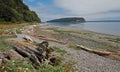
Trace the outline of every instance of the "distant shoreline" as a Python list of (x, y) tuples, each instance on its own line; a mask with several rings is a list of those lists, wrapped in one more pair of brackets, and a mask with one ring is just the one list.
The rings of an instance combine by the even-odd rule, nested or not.
[(102, 21), (85, 21), (88, 22), (120, 22), (120, 20), (104, 20)]

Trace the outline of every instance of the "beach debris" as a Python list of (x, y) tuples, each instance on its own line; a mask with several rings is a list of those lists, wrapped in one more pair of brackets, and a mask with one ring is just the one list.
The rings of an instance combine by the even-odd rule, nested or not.
[(8, 56), (9, 55), (5, 52), (0, 52), (0, 59), (7, 58)]
[(18, 59), (23, 60), (23, 57), (14, 50), (9, 50), (8, 53), (8, 58), (12, 60)]
[(2, 36), (8, 36), (10, 34), (9, 30), (4, 30), (1, 35)]
[(0, 59), (6, 58), (11, 60), (20, 59), (22, 60), (24, 58), (29, 57), (29, 58), (31, 61), (34, 67), (37, 69), (40, 67), (41, 67), (42, 63), (44, 63), (54, 65), (55, 61), (56, 61), (55, 56), (54, 54), (54, 56), (52, 55), (53, 49), (48, 47), (49, 45), (50, 44), (46, 41), (42, 41), (44, 42), (39, 43), (37, 47), (35, 48), (34, 48), (31, 46), (25, 45), (18, 42), (12, 42), (8, 44), (12, 44), (10, 45), (14, 46), (15, 49), (14, 50), (10, 50), (6, 52), (0, 53)]
[(33, 42), (32, 38), (30, 36), (26, 35), (24, 35), (23, 38), (24, 39), (29, 42)]
[(16, 28), (14, 28), (12, 32), (13, 35), (17, 37), (17, 35)]

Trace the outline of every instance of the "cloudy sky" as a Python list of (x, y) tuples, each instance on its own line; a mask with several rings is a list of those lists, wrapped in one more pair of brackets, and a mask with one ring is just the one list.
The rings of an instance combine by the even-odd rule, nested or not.
[(24, 4), (25, 3), (29, 6), (31, 10), (36, 11), (36, 12), (42, 20), (43, 21), (45, 21), (58, 18), (67, 17), (84, 17), (85, 19), (90, 21), (91, 20), (120, 20), (120, 0), (24, 0)]

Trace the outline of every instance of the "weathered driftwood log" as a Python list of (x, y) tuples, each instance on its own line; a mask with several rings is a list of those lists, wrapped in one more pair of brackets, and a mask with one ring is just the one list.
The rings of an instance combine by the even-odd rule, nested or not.
[(111, 53), (112, 52), (98, 50), (91, 49), (86, 47), (82, 45), (77, 45), (77, 47), (89, 52), (90, 52), (100, 55), (105, 56), (103, 55), (107, 56), (105, 55), (110, 55)]
[(47, 51), (48, 45), (49, 45), (47, 41), (43, 41), (43, 42), (39, 44), (37, 50), (41, 52), (42, 50), (42, 52)]
[(47, 41), (43, 41), (43, 42), (39, 44), (37, 49), (42, 55), (42, 60), (46, 60), (45, 59), (47, 55), (47, 51), (49, 43)]
[(33, 63), (33, 65), (37, 70), (41, 65), (38, 59), (35, 54), (31, 54), (30, 59)]
[(32, 38), (30, 36), (26, 35), (22, 37), (24, 38), (22, 39), (25, 39), (27, 41), (33, 42)]
[(81, 45), (77, 45), (77, 47), (89, 52), (90, 52), (103, 56), (108, 57), (113, 59), (117, 59), (120, 60), (120, 54), (116, 52), (117, 53), (108, 51), (101, 50), (97, 50), (91, 49)]
[(7, 58), (8, 56), (7, 52), (1, 52), (0, 55), (0, 59)]
[(39, 52), (38, 54), (38, 52), (27, 47), (28, 48), (24, 47), (20, 48), (19, 47), (15, 47), (15, 49), (18, 53), (24, 57), (29, 57), (32, 62), (34, 67), (37, 68), (41, 67), (40, 66), (40, 64), (42, 61), (43, 56), (42, 55), (41, 56)]
[(22, 56), (15, 51), (14, 50), (10, 50), (6, 53), (8, 53), (8, 58), (13, 60), (18, 59), (23, 60), (23, 56)]
[(15, 47), (15, 50), (24, 57), (29, 57), (30, 55), (30, 53), (26, 51), (22, 48), (18, 47)]

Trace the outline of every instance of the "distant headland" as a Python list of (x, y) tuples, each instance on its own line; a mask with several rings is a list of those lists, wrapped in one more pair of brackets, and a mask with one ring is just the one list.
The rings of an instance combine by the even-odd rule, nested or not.
[(65, 22), (76, 23), (85, 22), (85, 19), (81, 17), (73, 17), (69, 18), (61, 18), (52, 20), (46, 21), (49, 22)]

